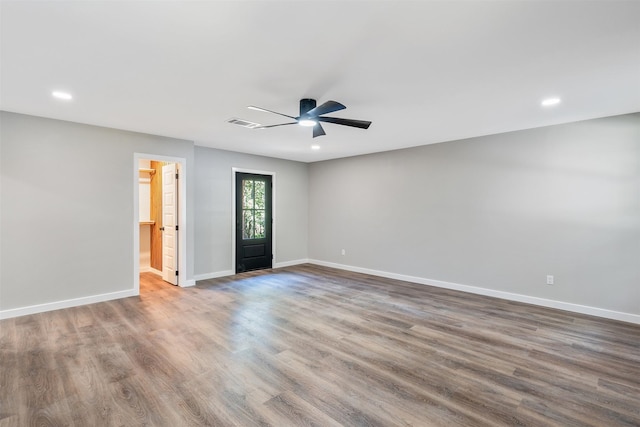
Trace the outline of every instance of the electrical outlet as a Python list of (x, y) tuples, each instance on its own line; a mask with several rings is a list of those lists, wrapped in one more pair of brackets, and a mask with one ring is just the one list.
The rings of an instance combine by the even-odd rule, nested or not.
[(547, 275), (546, 284), (549, 285), (554, 285), (554, 276), (552, 275)]
[(341, 255), (344, 255), (342, 256), (346, 255), (346, 250), (344, 249), (341, 250)]

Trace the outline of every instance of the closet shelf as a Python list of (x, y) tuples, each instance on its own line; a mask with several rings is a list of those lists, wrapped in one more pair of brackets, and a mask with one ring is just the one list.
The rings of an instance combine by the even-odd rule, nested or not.
[(155, 174), (155, 169), (143, 168), (139, 168), (139, 172), (144, 173), (149, 173), (151, 175)]
[(154, 225), (155, 223), (155, 221), (139, 221), (140, 225)]

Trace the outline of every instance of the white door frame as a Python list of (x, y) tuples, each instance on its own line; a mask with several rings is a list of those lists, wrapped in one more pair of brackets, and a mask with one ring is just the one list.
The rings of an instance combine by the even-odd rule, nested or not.
[(178, 223), (179, 227), (178, 240), (178, 270), (180, 273), (178, 277), (178, 285), (182, 287), (191, 286), (191, 283), (187, 279), (187, 255), (186, 250), (187, 246), (186, 242), (187, 230), (186, 220), (187, 216), (186, 208), (187, 204), (186, 178), (187, 165), (186, 158), (168, 156), (144, 153), (134, 153), (133, 160), (133, 250), (134, 255), (133, 282), (133, 288), (136, 295), (140, 294), (140, 236), (139, 213), (139, 160), (151, 160), (175, 163), (179, 164), (180, 177), (178, 181), (178, 191), (179, 195), (178, 204)]
[(231, 185), (232, 189), (231, 206), (231, 223), (232, 227), (231, 252), (232, 256), (231, 265), (231, 270), (235, 275), (236, 269), (236, 172), (263, 175), (267, 175), (272, 177), (272, 192), (271, 196), (272, 202), (272, 253), (273, 257), (272, 264), (272, 268), (275, 264), (277, 259), (276, 252), (276, 187), (276, 173), (271, 171), (266, 171), (244, 168), (232, 167), (232, 174)]

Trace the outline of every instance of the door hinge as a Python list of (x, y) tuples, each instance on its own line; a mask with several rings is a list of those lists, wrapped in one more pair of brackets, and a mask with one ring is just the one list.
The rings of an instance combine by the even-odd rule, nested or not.
[(176, 232), (177, 231), (179, 231), (179, 227), (177, 224), (175, 227)]
[(179, 173), (176, 173), (175, 178), (176, 180), (179, 179)]
[(178, 276), (179, 275), (179, 271), (177, 270), (176, 269), (175, 275)]

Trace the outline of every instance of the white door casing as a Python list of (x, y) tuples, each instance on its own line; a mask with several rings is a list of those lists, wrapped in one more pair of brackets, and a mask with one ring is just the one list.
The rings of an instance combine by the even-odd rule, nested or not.
[(174, 285), (178, 284), (177, 268), (178, 264), (178, 191), (177, 181), (178, 171), (177, 164), (171, 163), (162, 167), (162, 218), (163, 222), (162, 245), (162, 254), (163, 259), (162, 268), (162, 279)]

